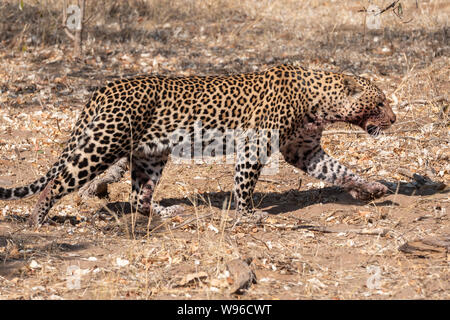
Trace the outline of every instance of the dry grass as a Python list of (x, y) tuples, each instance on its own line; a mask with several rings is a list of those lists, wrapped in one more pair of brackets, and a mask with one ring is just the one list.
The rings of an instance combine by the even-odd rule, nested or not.
[[(258, 280), (242, 298), (332, 299), (417, 299), (450, 299), (448, 251), (436, 251), (423, 258), (397, 250), (405, 242), (426, 237), (440, 238), (450, 234), (448, 188), (441, 190), (432, 185), (419, 186), (411, 177), (413, 172), (448, 185), (450, 178), (448, 129), (449, 53), (448, 0), (420, 1), (418, 10), (413, 1), (404, 1), (404, 21), (389, 13), (383, 14), (382, 30), (364, 29), (364, 15), (357, 11), (367, 5), (367, 1), (293, 0), (263, 1), (172, 0), (168, 1), (90, 1), (83, 60), (73, 59), (69, 41), (61, 30), (61, 1), (26, 1), (22, 12), (14, 0), (0, 3), (0, 186), (26, 184), (46, 171), (59, 153), (77, 114), (94, 88), (113, 78), (143, 73), (180, 74), (205, 74), (255, 71), (286, 62), (365, 75), (375, 81), (392, 100), (398, 121), (386, 135), (375, 140), (347, 125), (329, 127), (322, 145), (330, 154), (371, 180), (383, 180), (392, 184), (393, 194), (367, 205), (353, 201), (338, 188), (326, 187), (283, 162), (277, 175), (262, 178), (256, 187), (255, 204), (272, 214), (264, 224), (233, 226), (233, 211), (223, 206), (232, 189), (232, 165), (168, 164), (155, 196), (166, 205), (183, 204), (187, 214), (165, 221), (117, 211), (117, 218), (95, 213), (109, 202), (127, 202), (130, 189), (129, 176), (110, 186), (108, 200), (93, 199), (85, 203), (75, 195), (67, 196), (52, 209), (53, 223), (35, 231), (24, 226), (23, 217), (31, 211), (35, 199), (1, 203), (0, 232), (0, 297), (16, 299), (87, 299), (238, 298), (228, 293), (232, 282), (225, 266), (231, 259), (251, 257)], [(67, 285), (79, 275), (81, 280), (78, 290)], [(69, 266), (80, 267), (74, 274), (67, 274)], [(377, 280), (375, 289), (366, 286)], [(390, 1), (378, 1), (381, 8)]]

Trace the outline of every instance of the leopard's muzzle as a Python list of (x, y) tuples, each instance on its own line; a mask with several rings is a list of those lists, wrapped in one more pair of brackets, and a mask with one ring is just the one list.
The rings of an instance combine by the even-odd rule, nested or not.
[(389, 104), (385, 101), (381, 110), (378, 114), (368, 117), (363, 123), (362, 127), (370, 136), (377, 137), (381, 132), (390, 128), (392, 124), (394, 124), (396, 120), (396, 116)]

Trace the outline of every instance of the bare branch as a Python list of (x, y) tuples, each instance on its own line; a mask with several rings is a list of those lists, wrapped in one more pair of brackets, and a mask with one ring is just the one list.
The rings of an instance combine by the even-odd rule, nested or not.
[(65, 27), (64, 30), (67, 36), (73, 41), (75, 41), (75, 35), (73, 34)]
[(395, 1), (389, 5), (384, 9), (382, 10), (377, 14), (375, 15), (380, 15), (387, 11), (388, 10), (392, 8), (396, 9), (395, 8), (396, 4), (401, 0), (397, 0)]
[(410, 101), (406, 101), (400, 104), (398, 108), (402, 108), (409, 105), (416, 104), (421, 104), (434, 103), (443, 101), (448, 102), (448, 100), (447, 96), (441, 95), (443, 96), (439, 96), (432, 99), (421, 99)]

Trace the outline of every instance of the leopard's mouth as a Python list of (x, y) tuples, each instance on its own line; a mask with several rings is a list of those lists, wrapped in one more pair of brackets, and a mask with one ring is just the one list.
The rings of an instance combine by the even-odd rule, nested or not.
[(382, 130), (381, 127), (372, 124), (368, 124), (366, 127), (366, 130), (369, 135), (373, 137), (378, 137), (380, 134)]
[(371, 136), (373, 137), (377, 137), (384, 131), (390, 128), (391, 126), (388, 124), (382, 124), (384, 123), (378, 124), (370, 123), (366, 123), (364, 127), (366, 132)]
[(371, 137), (378, 137), (384, 131), (390, 128), (393, 123), (395, 123), (396, 118), (394, 113), (392, 111), (388, 112), (390, 109), (387, 112), (375, 115), (370, 116), (365, 119), (361, 120), (362, 126), (361, 126)]

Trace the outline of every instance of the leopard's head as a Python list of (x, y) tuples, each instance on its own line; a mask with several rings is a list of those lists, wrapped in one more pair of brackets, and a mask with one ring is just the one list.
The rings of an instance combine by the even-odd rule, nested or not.
[(345, 115), (346, 121), (359, 126), (369, 134), (372, 136), (378, 136), (382, 131), (387, 129), (396, 121), (396, 117), (390, 106), (389, 102), (382, 91), (374, 85), (368, 80), (360, 77), (348, 75), (342, 75), (342, 82), (347, 99), (345, 105)]

